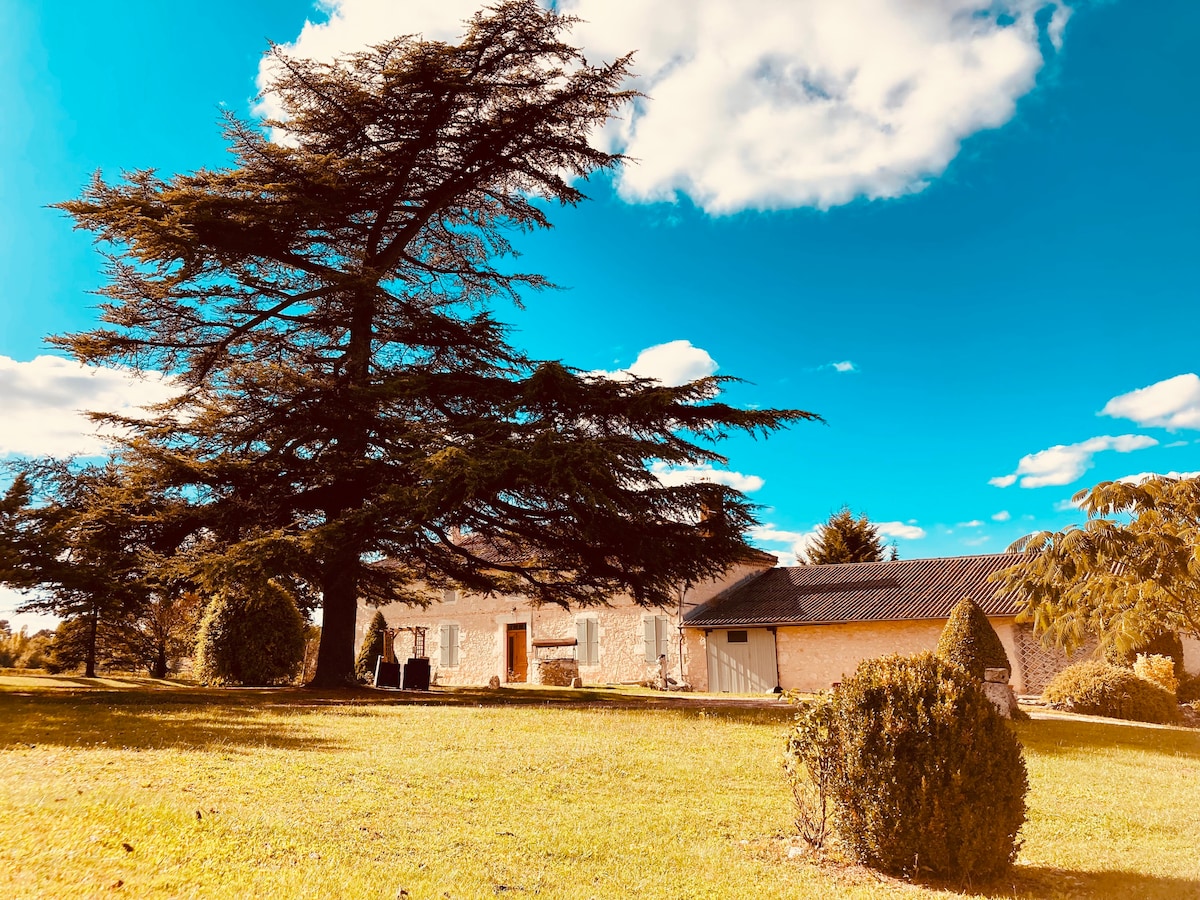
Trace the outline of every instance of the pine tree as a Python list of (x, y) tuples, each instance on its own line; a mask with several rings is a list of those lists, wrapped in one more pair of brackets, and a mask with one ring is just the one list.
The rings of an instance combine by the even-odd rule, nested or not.
[[(805, 554), (807, 563), (819, 565), (841, 563), (875, 562), (884, 561), (885, 542), (877, 527), (871, 524), (865, 514), (856, 519), (847, 505), (831, 516), (827, 523), (819, 527), (817, 537)], [(893, 545), (891, 559), (899, 558)]]
[[(580, 203), (583, 180), (622, 161), (590, 144), (590, 136), (634, 96), (623, 88), (630, 57), (594, 66), (561, 38), (571, 20), (528, 0), (509, 0), (473, 17), (459, 45), (401, 37), (329, 64), (295, 58), (276, 46), (271, 90), (285, 112), (265, 125), (287, 135), (275, 144), (251, 124), (227, 117), (234, 167), (166, 178), (141, 170), (112, 185), (98, 175), (79, 199), (60, 206), (114, 250), (102, 315), (108, 327), (55, 339), (80, 360), (170, 371), (184, 392), (149, 421), (122, 422), (136, 434), (124, 447), (176, 494), (203, 508), (206, 574), (213, 582), (282, 577), (322, 598), (323, 628), (313, 685), (337, 686), (353, 678), (357, 600), (422, 602), (421, 585), (455, 584), (476, 592), (524, 593), (535, 603), (596, 604), (621, 591), (648, 605), (671, 603), (680, 583), (716, 576), (744, 552), (751, 507), (739, 492), (713, 485), (664, 486), (648, 465), (722, 463), (714, 443), (733, 430), (764, 434), (813, 413), (737, 408), (716, 401), (725, 379), (709, 377), (676, 388), (641, 379), (611, 380), (528, 358), (510, 345), (491, 305), (550, 285), (542, 276), (512, 270), (510, 234), (548, 227), (551, 205)], [(520, 561), (497, 564), (452, 539), (456, 529), (531, 548)], [(714, 493), (719, 493), (722, 522), (698, 524)], [(368, 564), (383, 555), (394, 565)]]

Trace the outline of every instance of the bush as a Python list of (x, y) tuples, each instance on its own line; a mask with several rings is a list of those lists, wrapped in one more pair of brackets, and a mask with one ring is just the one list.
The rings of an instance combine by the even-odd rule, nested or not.
[(1161, 687), (1173, 696), (1177, 694), (1179, 681), (1175, 673), (1174, 661), (1169, 657), (1155, 654), (1138, 654), (1133, 667), (1134, 673), (1139, 677)]
[(1024, 821), (1027, 775), (1020, 744), (977, 683), (962, 670), (928, 652), (914, 657), (888, 657), (866, 661), (833, 695), (821, 722), (834, 732), (826, 748), (805, 741), (803, 721), (793, 733), (794, 753), (805, 760), (831, 754), (834, 760), (830, 781), (836, 830), (847, 849), (859, 862), (896, 874), (987, 879), (1009, 867), (1018, 849), (1017, 834)]
[(986, 668), (1004, 668), (1011, 674), (1012, 668), (1002, 643), (981, 607), (969, 597), (965, 597), (955, 605), (939, 639), (936, 655), (942, 659), (960, 667), (977, 679), (983, 680)]
[(1186, 674), (1181, 680), (1177, 692), (1177, 700), (1181, 703), (1193, 703), (1200, 700), (1200, 674)]
[(1186, 674), (1182, 641), (1178, 633), (1167, 631), (1160, 634), (1123, 652), (1111, 644), (1104, 649), (1104, 659), (1112, 665), (1132, 667), (1138, 655), (1162, 655), (1172, 659), (1176, 679), (1182, 681)]
[(386, 620), (381, 612), (377, 611), (369, 624), (355, 664), (355, 675), (360, 682), (367, 683), (373, 680), (377, 658), (384, 656), (385, 632), (387, 625)]
[(813, 702), (803, 705), (789, 734), (785, 751), (785, 770), (792, 792), (796, 812), (795, 825), (802, 839), (812, 847), (820, 849), (824, 844), (829, 832), (831, 790), (839, 759), (836, 719), (837, 711), (830, 695), (824, 694)]
[(1076, 664), (1065, 669), (1052, 680), (1043, 693), (1043, 698), (1051, 707), (1080, 713), (1147, 722), (1164, 723), (1177, 722), (1180, 717), (1176, 698), (1158, 685), (1139, 677), (1130, 669), (1095, 660)]
[(222, 591), (212, 600), (202, 620), (198, 637), (195, 664), (195, 676), (204, 684), (266, 685), (289, 682), (294, 679), (303, 660), (305, 623), (292, 598), (274, 582), (269, 581), (251, 588)]

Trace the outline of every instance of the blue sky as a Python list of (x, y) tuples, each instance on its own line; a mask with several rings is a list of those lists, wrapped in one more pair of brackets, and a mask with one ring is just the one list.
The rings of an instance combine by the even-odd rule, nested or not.
[[(747, 379), (729, 394), (733, 402), (815, 410), (828, 424), (804, 424), (766, 441), (730, 440), (727, 479), (763, 506), (757, 542), (789, 559), (806, 534), (843, 504), (885, 524), (904, 558), (999, 551), (1028, 531), (1078, 522), (1068, 497), (1096, 481), (1144, 473), (1200, 471), (1200, 399), (1195, 330), (1200, 277), (1200, 187), (1193, 45), (1200, 32), (1200, 6), (1181, 0), (1156, 3), (936, 0), (920, 7), (884, 0), (790, 4), (759, 0), (732, 20), (723, 0), (663, 0), (655, 4), (572, 0), (564, 5), (589, 20), (576, 37), (597, 59), (635, 48), (647, 101), (602, 139), (640, 158), (627, 172), (589, 185), (590, 203), (554, 214), (555, 229), (518, 241), (524, 267), (549, 275), (563, 290), (530, 297), (526, 310), (502, 309), (519, 347), (591, 371), (637, 367), (665, 379), (714, 371)], [(267, 39), (325, 56), (404, 30), (451, 38), (472, 3), (350, 0), (319, 8), (304, 0), (240, 3), (34, 3), (0, 0), (0, 204), (0, 453), (89, 450), (72, 410), (134, 403), (153, 395), (154, 386), (41, 360), (44, 335), (89, 327), (102, 259), (50, 204), (77, 195), (91, 172), (154, 167), (167, 174), (225, 163), (218, 110), (250, 116)]]

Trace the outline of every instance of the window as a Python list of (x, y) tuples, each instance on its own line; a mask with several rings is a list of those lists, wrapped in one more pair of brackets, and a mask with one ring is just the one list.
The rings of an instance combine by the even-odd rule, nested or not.
[(443, 667), (454, 667), (459, 665), (459, 640), (460, 632), (458, 623), (444, 623), (439, 626), (439, 664)]
[(644, 628), (645, 662), (650, 663), (656, 663), (661, 655), (669, 655), (671, 631), (669, 618), (665, 616), (648, 616), (643, 619)]
[(577, 658), (580, 666), (593, 666), (599, 664), (599, 637), (598, 620), (594, 618), (582, 618), (577, 620)]
[(447, 588), (442, 590), (442, 602), (445, 604), (449, 604), (456, 603), (458, 599), (458, 594), (456, 589)]
[(727, 643), (748, 643), (748, 630), (731, 630), (727, 632)]

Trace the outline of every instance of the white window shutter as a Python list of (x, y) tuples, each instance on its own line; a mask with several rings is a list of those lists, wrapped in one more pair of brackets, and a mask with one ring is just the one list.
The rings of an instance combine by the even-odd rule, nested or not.
[(451, 665), (450, 660), (450, 651), (449, 636), (450, 626), (446, 624), (439, 625), (439, 664), (444, 667)]
[(657, 663), (659, 654), (657, 643), (656, 631), (657, 617), (648, 617), (643, 619), (645, 643), (645, 661), (648, 663)]
[(450, 659), (449, 666), (459, 666), (459, 649), (460, 629), (458, 624), (452, 624), (448, 626), (448, 642)]

